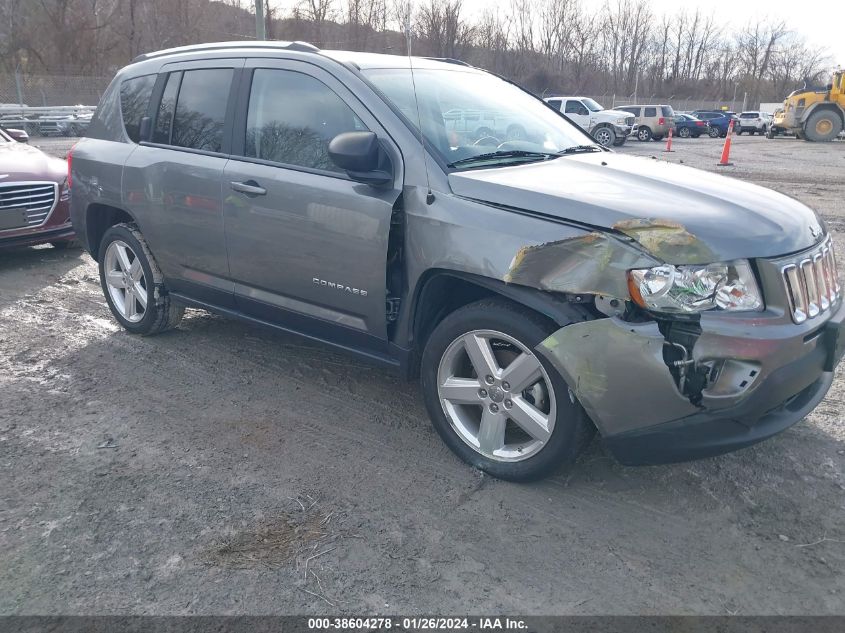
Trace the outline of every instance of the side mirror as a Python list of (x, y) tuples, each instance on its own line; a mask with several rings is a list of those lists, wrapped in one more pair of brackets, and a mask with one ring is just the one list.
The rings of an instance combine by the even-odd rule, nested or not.
[(341, 133), (332, 139), (328, 148), (328, 155), (334, 164), (345, 171), (350, 178), (356, 181), (376, 186), (388, 184), (393, 181), (393, 175), (382, 164), (382, 154), (376, 134), (368, 131)]
[(151, 138), (152, 124), (152, 120), (150, 116), (144, 116), (140, 119), (139, 126), (139, 141), (149, 141)]

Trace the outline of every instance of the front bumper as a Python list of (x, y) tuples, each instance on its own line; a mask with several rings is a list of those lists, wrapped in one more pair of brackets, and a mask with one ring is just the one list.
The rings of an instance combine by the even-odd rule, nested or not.
[(703, 390), (701, 400), (695, 406), (679, 389), (664, 359), (663, 351), (666, 341), (654, 322), (632, 324), (614, 317), (578, 323), (560, 329), (538, 345), (537, 351), (546, 357), (560, 372), (601, 433), (607, 446), (621, 462), (632, 465), (676, 462), (724, 453), (762, 441), (800, 421), (824, 398), (832, 381), (832, 370), (841, 358), (845, 304), (842, 300), (826, 321), (803, 327), (766, 325), (729, 319), (721, 330), (708, 323), (693, 350), (697, 362), (720, 357), (729, 363), (714, 384)]
[(0, 250), (18, 247), (31, 246), (48, 243), (73, 240), (76, 236), (72, 225), (68, 221), (66, 224), (56, 227), (51, 227), (40, 229), (37, 231), (6, 237), (0, 236)]

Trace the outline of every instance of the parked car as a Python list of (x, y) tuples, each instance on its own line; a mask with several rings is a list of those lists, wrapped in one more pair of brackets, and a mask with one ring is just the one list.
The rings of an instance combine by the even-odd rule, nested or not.
[(693, 116), (707, 122), (709, 129), (709, 135), (714, 138), (720, 137), (726, 137), (732, 118), (726, 112), (715, 110), (696, 110), (690, 113)]
[(739, 123), (735, 129), (738, 135), (746, 132), (751, 135), (758, 134), (765, 135), (768, 129), (771, 125), (772, 119), (771, 115), (761, 111), (745, 111), (740, 114), (738, 119)]
[(38, 132), (38, 122), (20, 114), (5, 114), (0, 116), (0, 127), (23, 130), (28, 136), (35, 136)]
[(623, 145), (634, 127), (635, 119), (630, 113), (619, 110), (603, 108), (599, 103), (588, 97), (549, 97), (544, 100), (554, 109), (562, 112), (570, 119), (591, 135), (600, 144), (606, 147)]
[(21, 143), (28, 143), (29, 139), (29, 136), (25, 130), (12, 128), (8, 128), (0, 126), (0, 130), (10, 137), (14, 140)]
[[(86, 137), (75, 146), (70, 159), (72, 223), (98, 265), (105, 299), (118, 324), (131, 333), (148, 336), (177, 326), (186, 306), (200, 307), (325, 342), (421, 379), (421, 391), (434, 426), (447, 445), (466, 462), (497, 477), (526, 481), (572, 463), (597, 429), (610, 449), (623, 463), (659, 463), (716, 454), (758, 442), (798, 422), (824, 398), (842, 353), (845, 314), (828, 231), (814, 211), (788, 196), (742, 181), (675, 164), (612, 153), (528, 92), (480, 69), (436, 60), (317, 49), (304, 43), (238, 42), (195, 45), (144, 55), (120, 71), (107, 89)], [(443, 114), (452, 110), (515, 110), (526, 135), (522, 140), (482, 139), (449, 132)]]
[(69, 191), (67, 183), (67, 167), (65, 161), (48, 156), (36, 148), (16, 141), (0, 130), (0, 250), (11, 247), (50, 243), (59, 248), (65, 248), (73, 242), (74, 234), (69, 215)]
[(674, 112), (671, 106), (667, 105), (627, 105), (617, 108), (635, 115), (635, 123), (637, 127), (636, 136), (638, 140), (643, 141), (653, 140), (660, 141), (674, 126)]
[(490, 110), (468, 110), (460, 108), (453, 108), (443, 114), (447, 132), (465, 139), (472, 139), (476, 142), (480, 142), (489, 137), (511, 141), (525, 140), (526, 131), (520, 122), (520, 113), (508, 109)]
[(709, 134), (709, 128), (708, 123), (688, 114), (675, 113), (675, 135), (684, 138), (697, 138), (704, 134)]
[(92, 113), (88, 112), (81, 113), (41, 116), (38, 120), (38, 126), (40, 134), (44, 136), (80, 136), (86, 131), (91, 121)]

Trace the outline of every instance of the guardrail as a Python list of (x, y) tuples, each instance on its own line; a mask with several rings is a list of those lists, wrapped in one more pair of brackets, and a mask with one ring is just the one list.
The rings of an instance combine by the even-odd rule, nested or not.
[(66, 106), (47, 106), (33, 107), (10, 104), (0, 105), (0, 127), (16, 129), (23, 129), (29, 136), (48, 136), (52, 135), (71, 136), (80, 136), (86, 131), (90, 122), (90, 116), (86, 116), (96, 111), (96, 107), (84, 105)]

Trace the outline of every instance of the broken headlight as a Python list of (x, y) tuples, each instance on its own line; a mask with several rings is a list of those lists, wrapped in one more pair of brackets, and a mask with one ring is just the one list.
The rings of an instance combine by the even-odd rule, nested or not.
[(763, 306), (762, 297), (749, 262), (745, 260), (736, 260), (731, 262), (702, 265), (663, 265), (647, 269), (637, 269), (629, 271), (629, 288), (632, 299), (641, 307), (658, 312), (689, 313), (715, 309), (734, 311), (760, 310)]

